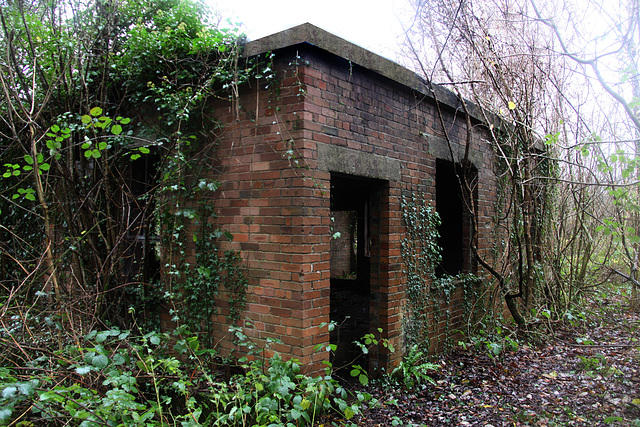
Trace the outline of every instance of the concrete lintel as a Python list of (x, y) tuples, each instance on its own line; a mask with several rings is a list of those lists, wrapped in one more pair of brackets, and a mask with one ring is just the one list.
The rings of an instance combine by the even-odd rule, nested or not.
[(393, 181), (401, 181), (402, 161), (371, 153), (363, 152), (349, 148), (322, 143), (317, 143), (318, 165), (318, 169), (324, 171), (341, 173), (369, 178)]
[[(431, 135), (427, 136), (429, 154), (430, 154), (437, 158), (449, 161), (452, 161), (452, 153), (453, 155), (453, 161), (457, 163), (461, 162), (464, 157), (464, 145), (455, 144), (450, 148), (445, 138), (438, 137)], [(482, 167), (483, 163), (483, 154), (475, 150), (470, 150), (469, 159), (476, 168)]]

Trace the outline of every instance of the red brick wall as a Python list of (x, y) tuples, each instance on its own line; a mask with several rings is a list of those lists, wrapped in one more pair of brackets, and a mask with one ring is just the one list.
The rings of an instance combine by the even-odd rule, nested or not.
[[(219, 225), (234, 234), (234, 240), (226, 246), (240, 251), (245, 261), (250, 285), (244, 325), (248, 334), (255, 338), (277, 337), (284, 342), (273, 349), (300, 359), (309, 372), (319, 370), (328, 354), (314, 351), (315, 344), (329, 343), (327, 328), (319, 329), (320, 323), (329, 321), (330, 285), (330, 171), (318, 169), (318, 142), (394, 159), (402, 164), (400, 179), (390, 181), (379, 191), (378, 221), (373, 228), (371, 287), (371, 329), (381, 328), (397, 349), (403, 344), (402, 324), (405, 307), (401, 247), (405, 232), (400, 205), (402, 194), (420, 193), (434, 200), (435, 161), (432, 137), (443, 137), (442, 127), (433, 104), (426, 96), (308, 45), (295, 48), (277, 51), (272, 66), (277, 73), (277, 84), (261, 81), (242, 88), (238, 105), (216, 104), (211, 112), (225, 127), (218, 149), (219, 165), (215, 174), (222, 184), (216, 204)], [(483, 139), (482, 128), (474, 130), (473, 144), (478, 172), (478, 193), (479, 249), (486, 256), (491, 256), (496, 179), (493, 172), (492, 149)], [(444, 108), (447, 133), (455, 141), (465, 142), (466, 126), (461, 113)], [(221, 347), (230, 350), (235, 347), (228, 339), (222, 311), (218, 317)], [(451, 318), (463, 323), (461, 303), (452, 297)], [(388, 363), (387, 357), (373, 353), (373, 365)], [(400, 352), (391, 356), (391, 363), (399, 359)]]

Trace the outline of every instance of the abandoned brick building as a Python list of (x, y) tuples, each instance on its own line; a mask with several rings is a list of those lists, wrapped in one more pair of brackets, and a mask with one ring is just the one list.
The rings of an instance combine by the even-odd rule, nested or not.
[[(305, 24), (246, 44), (245, 57), (260, 57), (274, 78), (262, 79), (240, 87), (237, 102), (215, 104), (213, 114), (225, 127), (217, 151), (221, 185), (216, 202), (217, 222), (235, 236), (225, 247), (240, 251), (249, 281), (247, 306), (242, 316), (247, 335), (260, 339), (275, 337), (283, 341), (272, 348), (285, 356), (298, 358), (309, 373), (321, 369), (330, 354), (316, 351), (316, 345), (344, 341), (381, 329), (396, 349), (403, 349), (406, 311), (406, 276), (403, 272), (402, 243), (407, 231), (402, 216), (402, 196), (420, 195), (439, 212), (443, 220), (440, 230), (443, 261), (439, 268), (448, 273), (479, 272), (469, 247), (469, 213), (463, 206), (454, 165), (462, 160), (467, 139), (467, 119), (456, 96), (439, 86), (430, 87), (413, 72), (309, 24)], [(471, 109), (470, 159), (474, 176), (479, 252), (491, 260), (491, 243), (495, 233), (493, 222), (496, 194), (495, 154), (480, 112)], [(448, 311), (448, 327), (459, 329), (464, 321), (460, 298), (453, 298), (441, 309)], [(369, 354), (369, 367), (392, 365), (401, 357), (401, 350), (389, 355), (383, 349)], [(233, 348), (223, 314), (212, 319), (219, 331), (221, 347)], [(344, 324), (342, 337), (319, 326), (332, 320)], [(434, 334), (445, 333), (435, 324)]]

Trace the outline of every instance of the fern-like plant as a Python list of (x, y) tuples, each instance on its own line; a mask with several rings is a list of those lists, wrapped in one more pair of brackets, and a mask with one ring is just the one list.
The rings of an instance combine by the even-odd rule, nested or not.
[(408, 389), (413, 389), (417, 387), (428, 383), (435, 384), (435, 382), (430, 375), (432, 372), (438, 370), (441, 366), (425, 361), (426, 355), (417, 345), (413, 345), (409, 350), (399, 365), (392, 371), (391, 376), (394, 380)]

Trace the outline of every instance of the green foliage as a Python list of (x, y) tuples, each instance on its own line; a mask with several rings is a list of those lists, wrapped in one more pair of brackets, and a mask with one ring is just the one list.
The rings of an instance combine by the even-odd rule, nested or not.
[(244, 82), (252, 73), (252, 67), (237, 68), (239, 33), (234, 29), (219, 29), (211, 25), (211, 12), (204, 3), (186, 0), (165, 0), (161, 2), (150, 1), (148, 5), (142, 4), (140, 8), (141, 15), (136, 16), (134, 7), (128, 37), (123, 42), (121, 53), (114, 65), (118, 81), (131, 96), (131, 100), (136, 103), (150, 103), (165, 119), (165, 125), (174, 129), (184, 128), (183, 124), (199, 114), (197, 107), (209, 96), (222, 96), (234, 87)]
[[(161, 234), (160, 256), (164, 264), (163, 286), (169, 291), (175, 305), (172, 311), (175, 320), (186, 324), (191, 331), (200, 334), (200, 338), (206, 345), (213, 346), (214, 340), (211, 317), (218, 313), (218, 303), (221, 292), (226, 291), (225, 298), (230, 310), (226, 315), (230, 324), (237, 324), (246, 302), (246, 290), (248, 283), (244, 273), (244, 266), (238, 253), (234, 251), (219, 251), (220, 241), (233, 239), (230, 233), (215, 228), (213, 223), (215, 216), (213, 199), (220, 184), (206, 175), (212, 169), (202, 152), (202, 148), (192, 143), (192, 139), (186, 138), (179, 141), (172, 156), (166, 161), (158, 189), (160, 194), (155, 211), (155, 218), (159, 228), (168, 231)], [(189, 253), (195, 255), (195, 262), (188, 258)]]
[[(166, 352), (170, 336), (151, 333), (140, 336), (132, 336), (130, 332), (115, 328), (109, 330), (93, 331), (84, 338), (82, 347), (73, 345), (47, 357), (42, 356), (32, 360), (18, 373), (6, 367), (0, 374), (1, 405), (4, 409), (0, 415), (3, 423), (44, 419), (54, 422), (73, 420), (81, 425), (136, 425), (140, 423), (147, 425), (164, 425), (166, 418), (163, 407), (193, 385), (182, 362)], [(185, 405), (185, 415), (175, 416), (176, 420), (194, 416), (193, 406)]]
[(358, 413), (361, 404), (370, 400), (371, 396), (362, 392), (350, 393), (331, 376), (331, 368), (322, 376), (313, 377), (303, 374), (298, 360), (284, 360), (276, 351), (267, 359), (266, 354), (277, 340), (268, 342), (263, 348), (252, 342), (240, 328), (231, 328), (239, 344), (247, 350), (247, 356), (238, 361), (243, 373), (224, 380), (216, 351), (203, 347), (197, 336), (182, 328), (170, 334), (149, 333), (137, 334), (116, 328), (91, 332), (78, 343), (51, 354), (32, 358), (22, 369), (0, 368), (0, 422), (4, 425), (20, 421), (27, 423), (45, 419), (50, 423), (69, 422), (90, 426), (108, 425), (223, 426), (268, 425), (274, 426), (313, 425), (323, 414), (336, 413), (348, 420)]
[[(184, 135), (201, 130), (198, 112), (210, 96), (225, 97), (252, 72), (249, 65), (239, 71), (236, 61), (239, 47), (233, 32), (219, 31), (205, 23), (206, 12), (198, 2), (164, 0), (111, 4), (99, 2), (95, 9), (64, 9), (64, 2), (52, 6), (51, 16), (66, 16), (60, 21), (39, 20), (25, 10), (2, 6), (2, 13), (15, 31), (14, 45), (15, 63), (0, 62), (17, 84), (1, 96), (0, 114), (13, 120), (0, 123), (0, 132), (13, 138), (4, 144), (0, 182), (2, 223), (0, 227), (3, 325), (0, 379), (0, 424), (35, 423), (84, 425), (200, 425), (210, 406), (210, 396), (227, 385), (216, 370), (220, 362), (207, 329), (221, 285), (230, 295), (230, 319), (237, 320), (244, 303), (246, 280), (237, 252), (218, 253), (219, 239), (232, 237), (213, 229), (211, 199), (218, 186), (207, 161), (214, 141)], [(157, 326), (156, 309), (175, 300), (182, 313), (198, 312), (170, 334), (146, 333), (134, 334), (124, 330), (143, 318), (146, 325)], [(169, 265), (161, 281), (152, 271), (159, 255)], [(80, 338), (89, 326), (98, 324), (106, 328)], [(173, 264), (186, 258), (187, 251), (196, 257), (192, 265)], [(142, 31), (166, 24), (176, 26), (171, 31)], [(25, 116), (31, 105), (38, 105), (37, 115)], [(136, 54), (144, 56), (144, 61), (133, 61)], [(195, 234), (188, 224), (201, 226)], [(33, 123), (26, 130), (18, 123)], [(189, 51), (181, 48), (191, 39)]]
[(401, 205), (405, 224), (407, 228), (408, 237), (402, 241), (403, 274), (406, 278), (406, 289), (408, 309), (410, 314), (409, 320), (405, 323), (405, 329), (411, 344), (418, 343), (427, 347), (429, 339), (428, 310), (430, 306), (430, 280), (435, 277), (435, 268), (441, 260), (440, 252), (441, 250), (437, 244), (438, 228), (440, 221), (438, 213), (430, 206), (414, 195), (411, 199), (403, 197)]
[[(519, 347), (519, 342), (512, 332), (500, 326), (496, 326), (494, 331), (490, 333), (490, 328), (483, 324), (477, 334), (473, 335), (468, 338), (468, 343), (460, 340), (457, 344), (466, 349), (469, 345), (478, 350), (485, 351), (489, 357), (495, 360), (507, 351), (516, 352)], [(494, 321), (490, 318), (489, 322)]]
[[(404, 328), (410, 348), (417, 344), (424, 351), (428, 351), (432, 334), (439, 323), (442, 316), (445, 316), (446, 345), (448, 341), (451, 312), (448, 308), (441, 310), (441, 301), (450, 304), (453, 291), (458, 287), (462, 288), (465, 318), (469, 316), (473, 310), (479, 311), (483, 309), (483, 304), (477, 304), (481, 280), (472, 274), (446, 275), (437, 277), (435, 268), (442, 261), (441, 250), (437, 243), (439, 236), (438, 228), (441, 223), (438, 213), (421, 198), (414, 195), (410, 198), (403, 197), (401, 207), (408, 236), (402, 242), (403, 273), (406, 278), (407, 307), (409, 315), (405, 320)], [(430, 322), (430, 315), (434, 316)]]
[[(217, 184), (208, 161), (214, 140), (202, 137), (202, 107), (211, 97), (231, 99), (237, 86), (254, 74), (252, 64), (238, 64), (241, 37), (236, 31), (216, 28), (207, 7), (202, 2), (186, 0), (146, 0), (139, 2), (100, 3), (93, 6), (60, 2), (42, 9), (40, 4), (21, 5), (10, 3), (2, 6), (3, 27), (13, 35), (0, 41), (10, 54), (0, 58), (4, 88), (2, 95), (0, 133), (7, 136), (0, 161), (0, 211), (3, 216), (0, 238), (3, 254), (0, 274), (8, 280), (2, 289), (12, 289), (8, 305), (29, 306), (33, 301), (55, 311), (65, 308), (95, 315), (100, 321), (130, 327), (129, 306), (144, 303), (131, 313), (145, 317), (160, 306), (158, 256), (168, 255), (163, 261), (171, 265), (194, 246), (198, 265), (178, 273), (178, 267), (166, 269), (167, 275), (194, 273), (186, 291), (167, 288), (169, 298), (178, 296), (215, 307), (214, 296), (222, 283), (231, 292), (231, 318), (236, 320), (243, 303), (246, 283), (237, 253), (217, 254), (218, 233), (211, 227), (212, 211), (198, 212), (204, 224), (195, 243), (183, 228), (188, 219), (181, 216), (175, 229), (161, 215), (174, 216), (208, 203)], [(34, 298), (35, 290), (44, 288), (45, 281), (63, 284), (69, 293), (56, 292), (56, 300)], [(171, 249), (159, 248), (163, 232), (174, 235), (185, 244)], [(207, 181), (207, 187), (198, 193), (192, 190), (192, 183)], [(195, 332), (204, 323), (202, 318), (189, 322)], [(173, 277), (162, 277), (163, 285), (172, 283)], [(83, 319), (87, 325), (96, 319)], [(45, 306), (54, 301), (55, 308)]]
[(269, 345), (279, 342), (275, 340), (268, 341), (265, 348), (258, 347), (238, 328), (231, 328), (239, 344), (247, 350), (248, 356), (240, 359), (241, 366), (246, 374), (233, 377), (225, 391), (216, 393), (212, 402), (214, 409), (208, 419), (212, 424), (221, 426), (256, 425), (265, 425), (280, 426), (313, 424), (321, 414), (336, 411), (348, 420), (357, 413), (361, 401), (371, 397), (360, 394), (355, 402), (347, 403), (348, 393), (338, 382), (331, 377), (331, 371), (329, 367), (325, 376), (312, 377), (302, 374), (299, 362), (295, 359), (284, 361), (276, 351), (269, 359), (264, 358), (265, 350), (269, 351)]
[(426, 354), (416, 345), (412, 345), (404, 356), (401, 362), (391, 373), (391, 377), (396, 381), (408, 389), (413, 389), (428, 384), (436, 384), (431, 376), (432, 372), (437, 371), (441, 366), (431, 363), (426, 360)]
[[(363, 336), (360, 340), (354, 343), (361, 349), (362, 354), (367, 355), (371, 347), (381, 345), (392, 353), (396, 350), (395, 349), (389, 340), (385, 338), (378, 338), (374, 333), (368, 333)], [(383, 331), (382, 328), (378, 328), (378, 333), (382, 334)]]
[(599, 376), (604, 377), (609, 377), (613, 376), (620, 377), (624, 377), (624, 373), (619, 369), (608, 362), (607, 358), (601, 354), (596, 354), (592, 356), (586, 356), (578, 355), (577, 371), (583, 373), (591, 378), (595, 378)]

